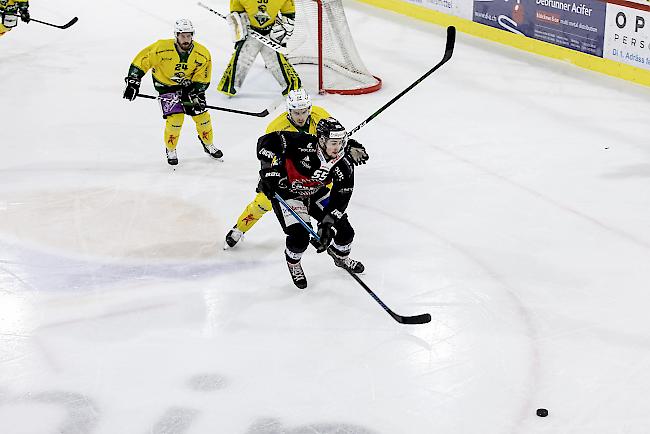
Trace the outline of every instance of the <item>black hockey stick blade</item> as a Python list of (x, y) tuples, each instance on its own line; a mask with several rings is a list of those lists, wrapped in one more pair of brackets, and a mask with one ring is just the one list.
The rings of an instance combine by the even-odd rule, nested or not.
[(441, 60), (431, 69), (383, 106), (371, 115), (365, 120), (349, 132), (350, 136), (367, 124), (404, 95), (451, 59), (455, 45), (456, 33), (456, 29), (453, 25), (447, 28), (447, 35), (445, 51)]
[[(368, 287), (354, 271), (347, 267), (343, 267), (368, 293), (393, 319), (402, 324), (423, 324), (431, 321), (431, 317), (429, 313), (413, 316), (402, 316), (395, 313)], [(312, 237), (310, 241), (314, 247), (318, 248), (319, 236), (289, 205), (278, 193), (275, 193), (275, 199), (279, 201), (292, 216), (310, 233)]]
[[(260, 112), (252, 112), (216, 106), (206, 105), (206, 108), (221, 111), (250, 116), (259, 117), (266, 117), (269, 113), (268, 108)], [(156, 96), (138, 93), (136, 96), (142, 98), (149, 99), (153, 99), (157, 100), (160, 97)]]
[(429, 323), (431, 320), (431, 315), (427, 313), (413, 316), (403, 316), (395, 313), (387, 306), (383, 302), (361, 279), (358, 275), (348, 268), (344, 268), (366, 291), (393, 319), (402, 324), (412, 325)]
[(78, 17), (75, 17), (72, 19), (67, 23), (63, 25), (58, 25), (47, 22), (32, 18), (31, 17), (30, 22), (32, 21), (60, 29), (66, 29), (70, 27), (75, 24), (78, 20)]

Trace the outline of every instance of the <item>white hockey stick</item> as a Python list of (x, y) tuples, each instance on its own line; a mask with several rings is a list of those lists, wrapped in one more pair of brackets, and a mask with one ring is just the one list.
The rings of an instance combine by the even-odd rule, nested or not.
[[(259, 33), (253, 29), (249, 27), (248, 29), (248, 33), (250, 36), (271, 49), (282, 54), (286, 54), (286, 48), (283, 47), (269, 38)], [(215, 14), (225, 20), (226, 20), (227, 16), (217, 11), (206, 5), (201, 2), (197, 2), (199, 6), (204, 8)]]

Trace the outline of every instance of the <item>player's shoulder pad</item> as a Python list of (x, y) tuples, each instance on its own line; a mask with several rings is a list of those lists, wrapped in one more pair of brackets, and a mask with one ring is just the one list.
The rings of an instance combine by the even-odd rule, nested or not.
[(286, 114), (286, 112), (283, 112), (270, 122), (267, 127), (266, 132), (267, 133), (283, 130), (287, 129), (285, 125), (289, 123)]
[(257, 158), (264, 161), (271, 161), (274, 159), (283, 154), (285, 146), (285, 140), (277, 130), (260, 136), (257, 143)]
[(206, 58), (207, 60), (211, 60), (211, 56), (210, 52), (207, 47), (195, 41), (194, 42), (194, 47), (193, 51), (197, 56)]
[(323, 107), (317, 106), (312, 106), (312, 111), (311, 115), (313, 120), (317, 123), (320, 119), (328, 118), (332, 116)]
[(153, 44), (157, 51), (170, 49), (174, 49), (175, 51), (175, 45), (174, 47), (175, 40), (173, 39), (160, 39)]
[(343, 181), (344, 179), (352, 177), (354, 174), (355, 167), (352, 161), (350, 156), (346, 154), (341, 160), (334, 165), (333, 175), (335, 179), (339, 181)]
[(346, 162), (346, 159), (344, 159), (336, 164), (330, 172), (333, 180), (338, 187), (345, 186), (349, 186), (353, 184), (354, 174), (354, 166)]

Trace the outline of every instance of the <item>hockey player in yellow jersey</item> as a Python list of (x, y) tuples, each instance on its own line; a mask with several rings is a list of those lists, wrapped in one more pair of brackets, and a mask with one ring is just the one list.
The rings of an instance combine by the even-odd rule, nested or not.
[(249, 32), (254, 31), (268, 37), (274, 42), (285, 47), (293, 32), (295, 16), (295, 6), (293, 0), (230, 0), (230, 13), (226, 19), (233, 29), (233, 40), (235, 44), (235, 49), (230, 61), (225, 70), (218, 86), (219, 91), (229, 96), (234, 96), (240, 88), (257, 55), (261, 54), (267, 68), (284, 89), (282, 93), (286, 96), (289, 91), (301, 88), (301, 81), (296, 71), (283, 54), (272, 49), (253, 38), (249, 36)]
[(28, 0), (0, 0), (0, 37), (17, 26), (19, 17), (25, 23), (30, 22), (29, 5)]
[[(287, 110), (270, 122), (264, 134), (276, 131), (285, 131), (302, 132), (307, 134), (316, 135), (316, 126), (320, 120), (332, 117), (323, 107), (313, 106), (309, 94), (301, 88), (289, 92), (286, 99)], [(236, 225), (228, 232), (223, 249), (234, 247), (242, 237), (264, 214), (272, 209), (271, 202), (261, 190), (258, 184), (257, 194), (252, 202), (248, 204), (238, 219)], [(348, 139), (348, 148), (355, 165), (365, 164), (368, 159), (368, 155), (362, 145), (353, 139)]]
[(160, 40), (143, 49), (134, 59), (125, 80), (127, 84), (123, 97), (133, 102), (138, 93), (142, 77), (151, 69), (154, 87), (160, 93), (159, 102), (166, 122), (164, 136), (167, 160), (170, 165), (178, 164), (176, 148), (186, 113), (194, 119), (199, 139), (205, 152), (215, 159), (221, 158), (223, 154), (213, 143), (213, 131), (210, 116), (206, 109), (205, 91), (209, 86), (211, 78), (211, 56), (207, 48), (193, 40), (194, 28), (188, 19), (180, 19), (175, 22), (174, 30), (175, 38)]

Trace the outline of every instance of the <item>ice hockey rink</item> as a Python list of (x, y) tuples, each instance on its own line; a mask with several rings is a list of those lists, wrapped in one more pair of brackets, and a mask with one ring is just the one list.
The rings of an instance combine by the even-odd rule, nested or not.
[[(354, 135), (370, 152), (369, 163), (356, 169), (356, 188), (348, 212), (356, 233), (352, 256), (366, 264), (363, 280), (399, 315), (432, 314), (429, 325), (399, 325), (345, 272), (310, 248), (302, 259), (310, 287), (300, 293), (291, 282), (283, 256), (284, 236), (274, 215), (267, 215), (234, 250), (222, 251), (224, 236), (253, 195), (257, 180), (256, 139), (282, 109), (280, 88), (258, 59), (238, 97), (229, 100), (214, 90), (233, 49), (226, 25), (191, 1), (163, 0), (31, 2), (31, 17), (62, 23), (77, 15), (80, 21), (68, 30), (23, 23), (0, 39), (0, 434), (224, 433), (229, 434), (477, 434), (638, 434), (650, 432), (650, 260), (650, 158), (649, 89), (458, 33), (453, 59)], [(268, 118), (256, 118), (211, 111), (216, 143), (225, 153), (223, 163), (209, 159), (196, 140), (193, 122), (187, 117), (178, 149), (180, 164), (174, 172), (165, 162), (160, 111), (154, 101), (122, 99), (123, 79), (136, 52), (158, 39), (171, 38), (174, 19), (192, 18), (198, 40), (212, 51), (214, 71), (207, 103), (253, 111), (279, 105)], [(363, 96), (313, 95), (313, 99), (351, 129), (438, 62), (444, 50), (445, 29), (351, 1), (344, 2), (354, 39), (366, 66), (384, 82), (381, 91)], [(153, 93), (150, 74), (143, 81), (142, 92)], [(536, 417), (537, 407), (550, 410), (547, 418)], [(209, 3), (227, 11), (227, 1)], [(315, 79), (299, 69), (309, 86)]]

